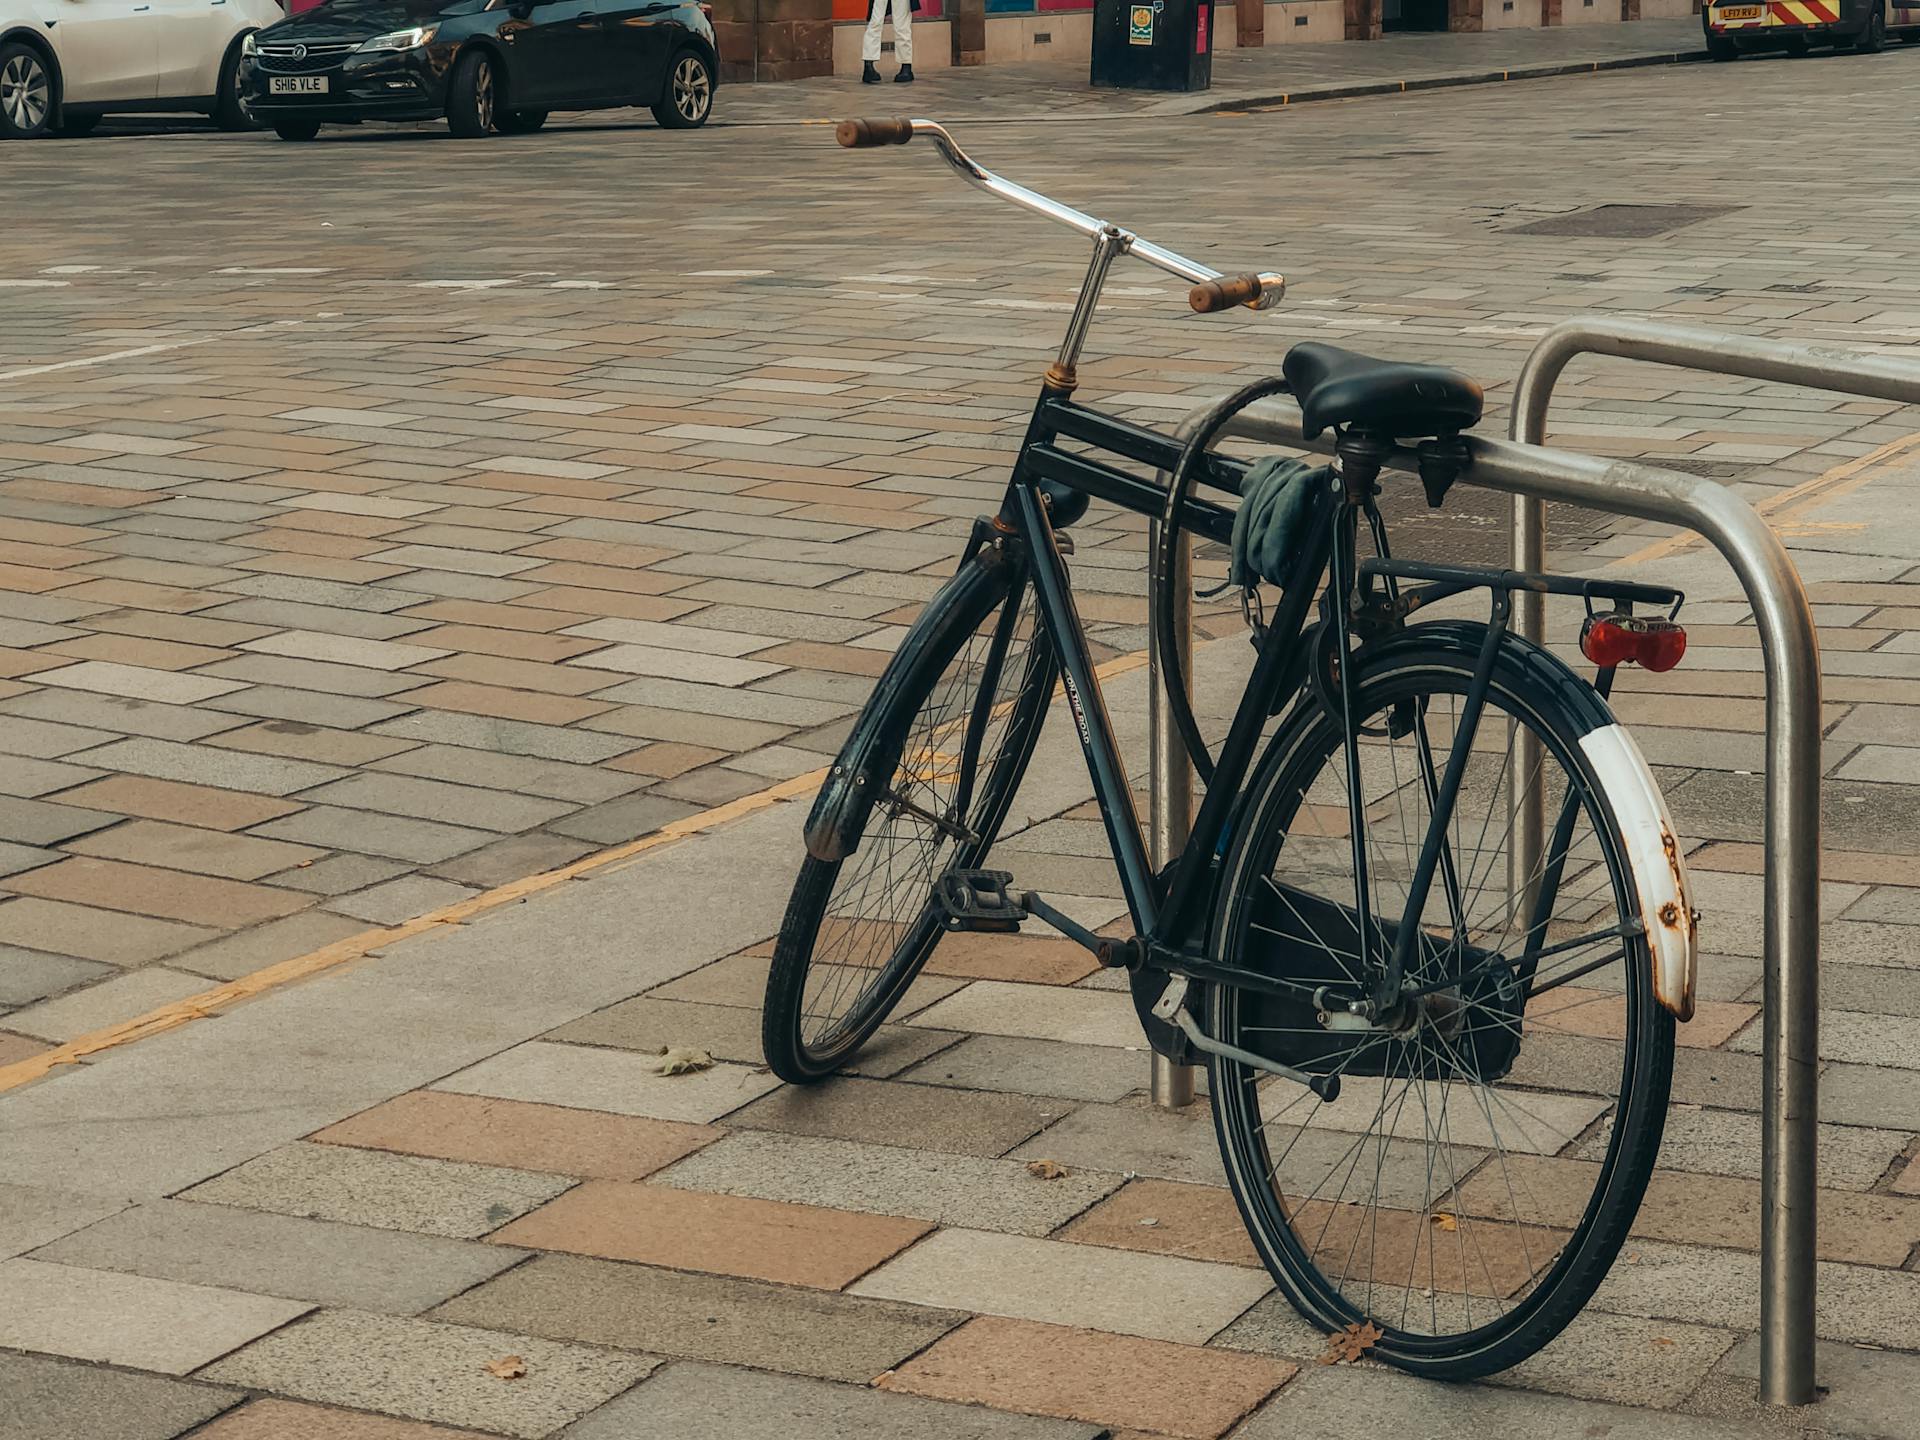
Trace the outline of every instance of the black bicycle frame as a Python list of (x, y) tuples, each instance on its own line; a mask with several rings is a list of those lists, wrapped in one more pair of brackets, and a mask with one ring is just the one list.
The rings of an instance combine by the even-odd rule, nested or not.
[[(1268, 989), (1281, 982), (1222, 966), (1203, 953), (1211, 899), (1265, 723), (1304, 687), (1308, 647), (1299, 643), (1323, 575), (1333, 571), (1328, 608), (1340, 654), (1348, 653), (1355, 618), (1348, 603), (1357, 592), (1366, 612), (1396, 620), (1423, 604), (1482, 585), (1495, 593), (1491, 627), (1462, 714), (1476, 721), (1491, 682), (1492, 658), (1505, 631), (1508, 591), (1520, 589), (1662, 604), (1678, 603), (1678, 593), (1662, 587), (1357, 557), (1353, 550), (1359, 503), (1337, 481), (1313, 497), (1307, 536), (1258, 647), (1256, 663), (1214, 765), (1214, 773), (1182, 853), (1160, 874), (1153, 871), (1052, 516), (1078, 517), (1087, 495), (1158, 520), (1167, 500), (1166, 488), (1120, 466), (1116, 459), (1171, 474), (1184, 448), (1177, 439), (1072, 402), (1070, 389), (1049, 380), (1039, 397), (994, 527), (1024, 541), (1039, 618), (1060, 657), (1062, 683), (1098, 800), (1132, 923), (1151, 967)], [(1397, 990), (1427, 891), (1438, 870), (1451, 892), (1455, 884), (1445, 843), (1446, 825), (1461, 787), (1474, 725), (1460, 724), (1443, 774), (1434, 763), (1422, 716), (1417, 717), (1433, 821), (1415, 873), (1412, 900), (1382, 961), (1371, 1001), (1384, 1006)], [(1220, 544), (1230, 543), (1234, 511), (1191, 493), (1179, 516), (1183, 527)], [(1200, 456), (1198, 483), (1238, 496), (1250, 466), (1228, 456)], [(1349, 763), (1357, 762), (1354, 666), (1341, 663), (1334, 701), (1344, 710)], [(1364, 501), (1378, 546), (1384, 549), (1377, 513)], [(1401, 596), (1399, 579), (1431, 582)], [(1373, 582), (1384, 580), (1386, 594), (1373, 603)]]
[[(1261, 730), (1299, 665), (1297, 643), (1330, 548), (1331, 523), (1339, 508), (1330, 492), (1315, 508), (1311, 534), (1260, 647), (1255, 668), (1225, 740), (1188, 843), (1168, 872), (1156, 875), (1147, 854), (1134, 800), (1100, 688), (1050, 512), (1056, 485), (1157, 519), (1165, 502), (1166, 490), (1097, 454), (1063, 449), (1060, 441), (1079, 442), (1155, 470), (1170, 472), (1180, 458), (1182, 444), (1165, 435), (1074, 403), (1063, 391), (1044, 388), (1010, 481), (999, 522), (1026, 542), (1039, 615), (1060, 657), (1062, 682), (1100, 806), (1132, 923), (1150, 951), (1199, 957), (1212, 870), (1225, 851), (1232, 813), (1258, 751)], [(1231, 542), (1233, 510), (1196, 495), (1183, 510), (1182, 525), (1220, 543)], [(1204, 456), (1199, 481), (1237, 496), (1249, 466), (1228, 456)]]

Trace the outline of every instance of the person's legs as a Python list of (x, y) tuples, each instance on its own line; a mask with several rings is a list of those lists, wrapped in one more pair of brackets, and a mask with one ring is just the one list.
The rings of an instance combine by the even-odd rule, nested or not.
[(870, 65), (881, 57), (882, 32), (889, 0), (871, 0), (870, 17), (863, 37), (862, 60)]
[(910, 69), (912, 61), (912, 37), (911, 0), (876, 0), (876, 11), (883, 2), (891, 6), (895, 41), (895, 56), (902, 66)]

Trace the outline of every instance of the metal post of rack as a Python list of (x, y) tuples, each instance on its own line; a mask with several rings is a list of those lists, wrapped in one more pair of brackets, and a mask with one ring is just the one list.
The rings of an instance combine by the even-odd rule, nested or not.
[[(1714, 480), (1515, 442), (1469, 437), (1471, 464), (1457, 483), (1668, 523), (1699, 532), (1730, 562), (1754, 611), (1765, 655), (1768, 698), (1767, 894), (1763, 961), (1768, 1014), (1765, 1072), (1762, 1304), (1762, 1398), (1777, 1404), (1807, 1403), (1812, 1395), (1814, 1211), (1815, 1205), (1818, 919), (1819, 660), (1813, 617), (1797, 572), (1779, 538), (1752, 507)], [(1241, 412), (1227, 432), (1263, 442), (1329, 453), (1332, 436), (1303, 445), (1298, 408), (1289, 402), (1268, 400)], [(1396, 449), (1389, 468), (1415, 470), (1413, 452)], [(1906, 382), (1920, 395), (1920, 367), (1902, 367)], [(1886, 370), (1875, 383), (1894, 383)]]
[[(1164, 678), (1158, 640), (1149, 628), (1149, 855), (1156, 872), (1164, 868), (1181, 852), (1192, 829), (1194, 769), (1176, 724)], [(1174, 607), (1174, 635), (1178, 665), (1190, 701), (1193, 691), (1191, 537), (1183, 533), (1177, 540), (1174, 573), (1163, 579), (1171, 585)], [(1178, 1065), (1156, 1052), (1151, 1055), (1150, 1099), (1162, 1108), (1181, 1108), (1193, 1103), (1198, 1067)], [(1156, 521), (1149, 530), (1150, 595), (1164, 581), (1158, 572), (1161, 528)], [(1176, 432), (1184, 440), (1198, 424), (1198, 415), (1185, 420)], [(1164, 471), (1158, 476), (1163, 485), (1171, 479)]]
[[(1804, 599), (1764, 592), (1757, 597), (1739, 558), (1716, 540), (1746, 584), (1761, 634), (1767, 681), (1767, 791), (1763, 915), (1766, 970), (1763, 1016), (1766, 1119), (1762, 1135), (1761, 1399), (1792, 1406), (1814, 1399), (1815, 1204), (1817, 1179), (1819, 675), (1817, 649), (1799, 639)], [(1920, 405), (1920, 366), (1908, 360), (1631, 319), (1571, 320), (1552, 329), (1529, 354), (1516, 385), (1510, 434), (1519, 443), (1542, 445), (1554, 386), (1571, 359), (1592, 354)], [(1536, 786), (1516, 788), (1513, 889), (1518, 897), (1544, 846), (1544, 802)], [(1538, 494), (1515, 492), (1511, 560), (1518, 569), (1542, 569), (1547, 555), (1544, 504)], [(1539, 641), (1545, 624), (1539, 596), (1521, 595), (1516, 617), (1523, 634)], [(1515, 751), (1515, 774), (1529, 774), (1529, 756)]]

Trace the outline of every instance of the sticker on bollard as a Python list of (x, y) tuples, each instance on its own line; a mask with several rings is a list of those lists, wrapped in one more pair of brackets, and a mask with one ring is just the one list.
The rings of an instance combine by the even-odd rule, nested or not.
[(1095, 0), (1090, 83), (1097, 87), (1171, 91), (1196, 91), (1211, 87), (1212, 0)]

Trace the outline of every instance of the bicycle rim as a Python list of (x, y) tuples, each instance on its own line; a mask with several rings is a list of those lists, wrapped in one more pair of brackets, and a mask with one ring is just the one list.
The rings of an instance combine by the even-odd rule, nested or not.
[[(1394, 1030), (1330, 1031), (1310, 993), (1281, 998), (1218, 990), (1210, 1013), (1219, 1038), (1312, 1071), (1342, 1075), (1340, 1099), (1324, 1105), (1302, 1086), (1229, 1061), (1215, 1064), (1216, 1116), (1230, 1178), (1261, 1253), (1296, 1306), (1324, 1329), (1378, 1326), (1375, 1354), (1407, 1368), (1458, 1379), (1507, 1367), (1552, 1339), (1596, 1287), (1636, 1211), (1658, 1144), (1671, 1065), (1672, 1019), (1654, 1002), (1645, 941), (1618, 928), (1635, 919), (1630, 878), (1604, 796), (1577, 746), (1582, 726), (1546, 687), (1496, 675), (1448, 835), (1448, 855), (1421, 915), (1422, 936), (1408, 970), (1415, 984), (1434, 988)], [(1226, 960), (1313, 986), (1350, 984), (1363, 973), (1344, 756), (1337, 725), (1322, 711), (1291, 725), (1267, 770), (1236, 865), (1223, 937)], [(1362, 766), (1369, 896), (1376, 926), (1395, 934), (1469, 681), (1471, 656), (1402, 657), (1361, 680)], [(1541, 870), (1558, 863), (1559, 881), (1532, 974), (1523, 961), (1529, 919), (1508, 903), (1513, 743), (1522, 726), (1537, 736), (1551, 842)], [(1420, 757), (1416, 717), (1424, 717), (1432, 762)], [(1571, 824), (1563, 836), (1554, 823), (1571, 793)]]
[(930, 902), (935, 880), (948, 869), (975, 867), (985, 860), (1038, 734), (1056, 673), (1050, 646), (1039, 632), (1032, 588), (1023, 584), (958, 633), (956, 649), (924, 693), (900, 702), (915, 707), (884, 793), (877, 798), (857, 848), (839, 862), (806, 861), (776, 953), (776, 963), (805, 967), (796, 987), (796, 1056), (809, 1073), (825, 1073), (844, 1061), (889, 1013), (927, 961), (945, 931)]

